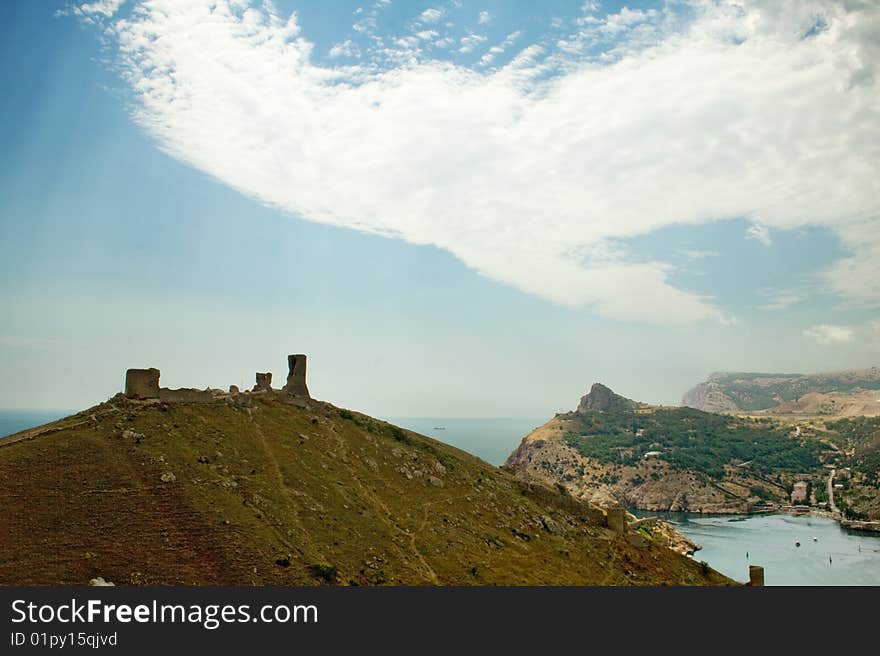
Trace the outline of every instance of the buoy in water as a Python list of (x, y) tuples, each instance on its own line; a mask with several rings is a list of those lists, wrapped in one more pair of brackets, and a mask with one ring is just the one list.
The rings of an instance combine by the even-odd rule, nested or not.
[(816, 542), (818, 541), (818, 537), (815, 537), (814, 535), (813, 541)]
[(796, 541), (795, 545), (796, 547), (800, 547), (801, 545), (802, 544), (798, 541)]

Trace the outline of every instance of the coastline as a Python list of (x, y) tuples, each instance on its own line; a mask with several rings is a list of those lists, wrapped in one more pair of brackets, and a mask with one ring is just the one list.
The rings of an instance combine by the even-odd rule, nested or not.
[(632, 512), (645, 513), (659, 513), (682, 512), (695, 515), (708, 516), (738, 516), (743, 520), (751, 516), (770, 515), (776, 514), (794, 516), (808, 516), (819, 517), (834, 520), (841, 528), (868, 533), (880, 533), (880, 521), (862, 520), (854, 520), (843, 518), (840, 514), (819, 508), (800, 506), (777, 506), (777, 507), (759, 510), (745, 511), (741, 510), (735, 511), (721, 511), (663, 510), (632, 507), (626, 510), (640, 519), (649, 519), (648, 514), (641, 517)]

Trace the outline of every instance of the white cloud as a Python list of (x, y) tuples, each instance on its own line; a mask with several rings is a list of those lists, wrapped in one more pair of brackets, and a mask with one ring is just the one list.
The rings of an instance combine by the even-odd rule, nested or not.
[[(603, 55), (568, 54), (530, 44), (504, 67), (485, 73), (412, 55), (388, 70), (368, 65), (335, 68), (316, 65), (295, 18), (285, 19), (260, 4), (242, 11), (242, 0), (154, 0), (111, 24), (119, 44), (119, 62), (137, 98), (136, 118), (167, 152), (252, 197), (309, 220), (378, 233), (445, 249), (482, 274), (560, 304), (589, 306), (603, 315), (625, 320), (680, 322), (724, 318), (712, 301), (670, 285), (670, 265), (662, 261), (631, 263), (624, 254), (601, 257), (609, 243), (667, 227), (746, 217), (766, 231), (821, 225), (836, 232), (853, 254), (826, 274), (828, 285), (851, 302), (880, 304), (880, 113), (876, 83), (880, 7), (873, 3), (781, 2), (758, 0), (690, 4), (693, 19), (666, 13), (646, 23), (626, 19), (632, 27)], [(819, 15), (828, 28), (802, 39)], [(475, 35), (465, 46), (475, 47), (486, 38)]]
[(435, 23), (439, 21), (444, 15), (444, 11), (440, 9), (434, 8), (428, 8), (422, 12), (419, 16), (417, 20), (422, 23)]
[(344, 57), (360, 57), (360, 50), (350, 39), (343, 42), (335, 44), (331, 47), (328, 53), (331, 58)]
[(57, 11), (55, 15), (60, 16), (72, 15), (76, 16), (85, 23), (90, 24), (102, 24), (103, 20), (113, 17), (119, 9), (127, 0), (94, 0), (96, 1), (69, 5), (64, 8)]
[(108, 18), (114, 15), (126, 0), (95, 0), (97, 1), (82, 4), (77, 7), (78, 11), (85, 15), (100, 15)]
[(470, 34), (461, 38), (460, 41), (461, 46), (458, 51), (465, 54), (471, 52), (479, 45), (487, 40), (487, 37), (483, 35), (474, 34)]
[(479, 13), (478, 20), (478, 24), (485, 25), (492, 21), (492, 17), (490, 12), (484, 10)]
[(828, 324), (820, 324), (804, 330), (803, 333), (804, 337), (814, 341), (821, 345), (841, 344), (851, 342), (855, 335), (855, 329), (849, 326), (844, 326)]
[(770, 235), (769, 229), (767, 226), (759, 224), (752, 224), (747, 230), (746, 237), (748, 239), (757, 241), (765, 246), (770, 246), (772, 243), (772, 239)]

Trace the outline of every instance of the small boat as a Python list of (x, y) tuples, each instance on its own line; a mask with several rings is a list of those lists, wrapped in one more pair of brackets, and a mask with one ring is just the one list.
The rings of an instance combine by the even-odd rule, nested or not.
[(814, 542), (818, 542), (818, 537), (816, 537), (814, 536), (813, 540)]
[(443, 426), (436, 426), (435, 425), (434, 430), (445, 430), (447, 429)]
[(796, 541), (795, 544), (796, 547), (800, 547), (801, 545), (800, 541)]

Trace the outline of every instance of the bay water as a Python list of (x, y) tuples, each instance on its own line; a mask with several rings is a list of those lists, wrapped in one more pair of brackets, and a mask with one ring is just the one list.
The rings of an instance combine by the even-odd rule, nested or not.
[(766, 586), (843, 586), (880, 585), (880, 533), (861, 532), (843, 528), (833, 519), (818, 516), (778, 514), (744, 515), (705, 515), (686, 513), (657, 513), (637, 510), (631, 512), (638, 516), (658, 516), (672, 523), (677, 530), (703, 547), (692, 556), (695, 560), (707, 562), (713, 568), (738, 581), (747, 581), (749, 564), (764, 566)]

